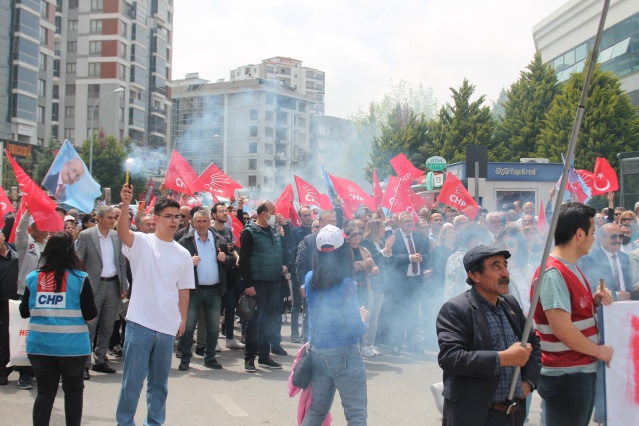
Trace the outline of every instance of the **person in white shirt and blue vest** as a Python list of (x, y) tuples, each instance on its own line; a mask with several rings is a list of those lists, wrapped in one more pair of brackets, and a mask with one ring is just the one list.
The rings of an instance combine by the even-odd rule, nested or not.
[(26, 287), (20, 307), (21, 317), (30, 319), (26, 346), (26, 350), (37, 380), (37, 395), (33, 409), (33, 426), (48, 425), (61, 377), (62, 387), (65, 394), (65, 413), (67, 425), (80, 425), (82, 417), (84, 381), (83, 376), (85, 364), (91, 352), (91, 348), (87, 323), (92, 321), (97, 315), (92, 289), (85, 272), (80, 271), (81, 262), (76, 253), (73, 237), (65, 232), (58, 232), (50, 237), (41, 255), (40, 266), (26, 277)]

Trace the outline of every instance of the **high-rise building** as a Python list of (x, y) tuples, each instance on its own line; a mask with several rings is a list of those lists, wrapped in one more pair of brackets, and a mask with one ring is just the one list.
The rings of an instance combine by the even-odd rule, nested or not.
[(316, 102), (311, 113), (319, 115), (323, 115), (325, 112), (324, 106), (325, 102), (325, 72), (302, 66), (302, 61), (284, 57), (279, 56), (264, 60), (259, 64), (251, 64), (238, 67), (230, 72), (230, 82), (259, 78), (263, 80), (270, 81), (291, 89), (303, 94), (312, 96)]
[[(0, 17), (0, 56), (9, 60), (9, 76), (0, 65), (0, 87), (10, 87), (10, 97), (6, 99), (0, 95), (0, 134), (10, 139), (40, 145), (48, 138), (67, 139), (78, 145), (91, 136), (91, 130), (101, 129), (121, 140), (127, 137), (144, 145), (168, 149), (168, 119), (171, 102), (169, 90), (166, 83), (171, 77), (173, 0), (86, 0), (13, 0), (8, 7), (2, 2)], [(8, 48), (3, 36), (6, 32), (9, 39)], [(6, 27), (7, 19), (12, 26)]]
[(191, 164), (199, 175), (212, 161), (246, 188), (276, 189), (279, 181), (290, 178), (291, 170), (304, 160), (309, 151), (309, 132), (310, 120), (317, 100), (313, 95), (301, 93), (285, 85), (257, 78), (228, 82), (209, 83), (194, 72), (182, 80), (172, 81), (172, 111), (171, 138), (175, 147)]
[[(533, 27), (533, 33), (536, 49), (541, 52), (543, 61), (552, 65), (560, 82), (567, 80), (572, 72), (581, 72), (585, 67), (585, 62), (593, 46), (602, 10), (602, 3), (595, 0), (570, 0)], [(639, 2), (635, 0), (616, 0), (611, 2), (607, 15), (598, 58), (602, 70), (614, 72), (620, 78), (621, 86), (627, 93), (635, 106), (639, 106)]]

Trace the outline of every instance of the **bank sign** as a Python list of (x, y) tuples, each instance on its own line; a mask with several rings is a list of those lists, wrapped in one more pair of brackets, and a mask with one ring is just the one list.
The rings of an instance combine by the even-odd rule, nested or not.
[(563, 164), (533, 163), (496, 163), (488, 162), (487, 180), (492, 181), (527, 181), (550, 182), (557, 182), (563, 171)]

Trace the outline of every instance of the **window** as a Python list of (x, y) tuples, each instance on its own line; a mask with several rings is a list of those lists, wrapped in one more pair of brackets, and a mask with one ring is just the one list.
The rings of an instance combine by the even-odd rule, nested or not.
[(67, 52), (77, 52), (77, 42), (75, 41), (69, 41), (71, 42), (67, 42)]
[(306, 119), (303, 117), (297, 116), (299, 117), (296, 117), (297, 122), (297, 126), (300, 127), (305, 127), (306, 123)]
[(94, 97), (96, 98), (100, 96), (100, 85), (98, 84), (89, 84), (88, 89), (88, 97)]
[(67, 63), (66, 66), (66, 73), (69, 74), (76, 74), (76, 63)]
[(39, 57), (40, 59), (39, 64), (39, 68), (43, 70), (46, 70), (47, 68), (47, 57), (45, 54), (41, 53), (40, 53)]
[(120, 57), (122, 58), (126, 58), (126, 45), (122, 43), (120, 43)]
[(267, 94), (266, 97), (266, 104), (269, 105), (273, 105), (274, 103), (275, 98), (274, 95), (270, 94)]
[(125, 80), (126, 80), (126, 66), (122, 64), (120, 64), (119, 67), (119, 78)]
[(52, 87), (52, 98), (55, 99), (59, 99), (59, 85), (55, 84)]
[(93, 106), (88, 106), (87, 109), (87, 118), (90, 119), (92, 118), (92, 113), (94, 113), (93, 118), (97, 119), (99, 116), (99, 112), (100, 106), (98, 105), (96, 105), (95, 110), (93, 110)]
[(37, 121), (39, 123), (44, 123), (45, 111), (45, 107), (41, 106), (38, 106)]
[(77, 31), (78, 27), (78, 20), (68, 20), (68, 28), (67, 26), (68, 31)]
[(272, 111), (265, 111), (265, 120), (268, 121), (273, 121), (274, 119), (274, 112)]
[(76, 87), (75, 84), (67, 84), (65, 87), (65, 95), (75, 95), (76, 91)]
[(258, 126), (250, 126), (249, 131), (249, 136), (252, 137), (257, 137), (257, 132), (258, 134), (257, 127)]
[(99, 63), (89, 63), (89, 70), (88, 75), (91, 76), (100, 76), (101, 66), (101, 64)]
[(306, 110), (306, 103), (304, 102), (299, 102), (298, 105), (298, 110), (301, 112), (305, 112)]
[(40, 42), (43, 44), (48, 44), (48, 31), (46, 28), (42, 27), (40, 27)]
[(257, 152), (257, 142), (249, 142), (249, 153), (254, 154), (258, 153)]
[(248, 165), (249, 170), (257, 170), (257, 159), (249, 159), (249, 167)]
[(46, 18), (50, 17), (49, 16), (48, 3), (44, 1), (43, 0), (40, 6), (41, 12), (41, 17)]
[(69, 106), (65, 107), (65, 117), (75, 117), (75, 107), (73, 106)]
[(40, 138), (37, 138), (37, 143), (39, 146), (43, 146), (44, 144), (44, 139)]
[(69, 139), (71, 142), (74, 138), (75, 134), (75, 129), (73, 128), (65, 128), (65, 130), (64, 135), (65, 139)]
[(96, 20), (90, 20), (90, 32), (93, 33), (102, 33), (102, 20), (98, 20), (100, 19)]
[(119, 121), (124, 121), (125, 116), (125, 112), (124, 108), (119, 108)]
[(127, 36), (127, 32), (128, 28), (127, 24), (125, 22), (121, 21), (120, 32), (121, 35), (125, 37)]
[(273, 128), (269, 127), (265, 127), (265, 137), (272, 138), (273, 136)]
[(258, 118), (258, 110), (250, 110), (249, 115), (250, 116), (250, 120), (257, 120)]
[(58, 117), (59, 104), (57, 103), (52, 103), (52, 106), (51, 119), (53, 122), (57, 122), (59, 118)]
[(92, 41), (90, 42), (89, 43), (89, 53), (92, 54), (101, 54), (102, 42), (100, 41)]
[(91, 10), (94, 11), (102, 11), (103, 7), (103, 1), (101, 0), (91, 0)]
[(39, 79), (38, 82), (38, 95), (43, 97), (46, 96), (46, 84), (45, 80)]
[(251, 187), (255, 187), (257, 184), (257, 176), (253, 175), (249, 175), (251, 176), (248, 176), (248, 186)]
[(76, 9), (78, 8), (79, 0), (69, 0), (69, 9)]

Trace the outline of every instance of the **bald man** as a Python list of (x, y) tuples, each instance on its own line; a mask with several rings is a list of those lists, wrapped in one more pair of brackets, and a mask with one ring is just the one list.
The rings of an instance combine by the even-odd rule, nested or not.
[(43, 183), (44, 187), (54, 194), (57, 199), (62, 202), (66, 200), (66, 194), (65, 190), (67, 185), (72, 185), (83, 177), (85, 170), (84, 164), (82, 162), (79, 158), (73, 158), (64, 163), (62, 169), (59, 173), (48, 175)]

